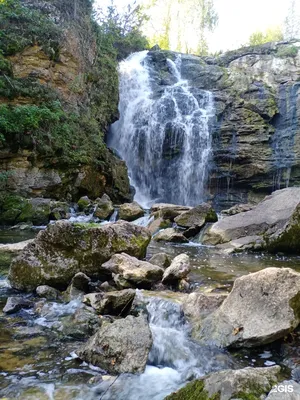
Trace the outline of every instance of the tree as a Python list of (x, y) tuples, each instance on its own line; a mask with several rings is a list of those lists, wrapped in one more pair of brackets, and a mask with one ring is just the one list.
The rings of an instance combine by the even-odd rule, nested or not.
[(146, 15), (143, 11), (142, 7), (135, 2), (132, 4), (128, 4), (126, 8), (122, 11), (119, 11), (112, 1), (110, 5), (106, 8), (99, 7), (99, 8), (95, 10), (95, 17), (99, 24), (102, 32), (108, 45), (110, 44), (117, 52), (117, 59), (121, 60), (127, 57), (130, 53), (142, 50), (148, 47), (148, 42), (146, 38), (142, 33), (141, 28), (143, 24), (147, 19)]
[(283, 40), (283, 34), (281, 29), (278, 25), (277, 27), (267, 29), (267, 31), (266, 32), (258, 31), (255, 32), (250, 36), (248, 45), (252, 46), (259, 45), (270, 42), (275, 42)]
[(288, 40), (300, 38), (300, 9), (299, 11), (300, 6), (297, 7), (297, 5), (296, 0), (290, 0), (290, 4), (288, 9), (288, 13), (284, 23), (284, 38)]
[(214, 29), (218, 21), (218, 17), (214, 7), (214, 0), (150, 0), (150, 4), (148, 3), (149, 10), (151, 17), (149, 22), (145, 30), (151, 44), (159, 44), (163, 49), (180, 51), (190, 53), (197, 53), (203, 55), (207, 54), (208, 50), (207, 38), (207, 34)]

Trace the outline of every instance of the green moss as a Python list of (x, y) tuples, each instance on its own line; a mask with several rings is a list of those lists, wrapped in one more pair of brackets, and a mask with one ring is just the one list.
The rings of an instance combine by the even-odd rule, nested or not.
[(285, 46), (279, 47), (276, 53), (276, 57), (277, 56), (281, 58), (289, 57), (293, 57), (293, 58), (297, 56), (299, 49), (299, 47), (293, 45), (291, 46)]
[(216, 210), (210, 209), (207, 213), (205, 217), (205, 222), (217, 222), (218, 220), (218, 219), (217, 215), (215, 211)]
[(89, 198), (87, 197), (83, 197), (78, 200), (77, 204), (80, 210), (82, 211), (88, 208), (91, 204), (91, 202)]
[(0, 48), (4, 55), (12, 55), (22, 51), (25, 47), (37, 44), (41, 45), (46, 54), (53, 60), (58, 58), (59, 41), (62, 39), (62, 30), (46, 15), (39, 10), (27, 7), (19, 0), (4, 0), (0, 2), (0, 24), (1, 28), (0, 33)]
[(162, 220), (160, 224), (159, 223), (159, 228), (161, 229), (165, 229), (171, 227), (172, 227), (172, 223), (171, 220), (167, 219), (166, 220)]
[(260, 400), (261, 398), (261, 397), (254, 394), (248, 393), (240, 392), (233, 397), (236, 397), (237, 399), (246, 400)]
[(221, 394), (217, 393), (212, 396), (209, 396), (208, 392), (204, 389), (204, 381), (202, 380), (194, 380), (178, 391), (166, 397), (165, 400), (220, 400), (220, 395)]
[(84, 229), (97, 228), (101, 227), (101, 225), (97, 223), (74, 223), (74, 226), (77, 228)]

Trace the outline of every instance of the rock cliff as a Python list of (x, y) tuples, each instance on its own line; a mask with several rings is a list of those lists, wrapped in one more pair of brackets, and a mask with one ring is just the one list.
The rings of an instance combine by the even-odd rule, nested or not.
[(151, 74), (155, 96), (159, 96), (163, 88), (173, 83), (174, 78), (167, 62), (168, 58), (180, 64), (182, 78), (187, 79), (194, 95), (201, 97), (201, 90), (212, 91), (214, 99), (215, 119), (212, 128), (212, 157), (210, 169), (209, 188), (213, 195), (218, 194), (216, 198), (242, 202), (252, 195), (265, 194), (288, 185), (296, 185), (300, 183), (300, 124), (300, 42), (281, 42), (246, 48), (226, 53), (218, 57), (200, 57), (164, 51), (149, 51), (148, 61), (157, 73)]
[(118, 80), (115, 56), (104, 47), (100, 29), (92, 19), (92, 2), (88, 0), (39, 1), (33, 0), (5, 0), (0, 3), (0, 184), (0, 210), (4, 198), (11, 194), (27, 197), (44, 197), (68, 200), (77, 200), (81, 195), (100, 196), (105, 192), (115, 201), (121, 202), (130, 198), (130, 190), (126, 165), (106, 148), (104, 138), (107, 128), (118, 116)]

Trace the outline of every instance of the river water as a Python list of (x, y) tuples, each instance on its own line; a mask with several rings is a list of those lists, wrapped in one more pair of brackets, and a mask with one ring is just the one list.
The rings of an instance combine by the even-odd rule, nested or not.
[[(199, 345), (190, 338), (190, 327), (185, 320), (176, 294), (161, 298), (158, 293), (154, 296), (138, 291), (137, 296), (146, 303), (152, 335), (154, 340), (145, 372), (136, 376), (127, 374), (111, 378), (105, 376), (105, 372), (76, 358), (76, 350), (87, 337), (75, 337), (65, 330), (65, 321), (84, 305), (79, 301), (74, 300), (68, 303), (52, 302), (42, 303), (37, 307), (37, 311), (25, 310), (11, 316), (5, 315), (0, 311), (0, 398), (29, 400), (92, 400), (96, 399), (135, 400), (161, 400), (167, 395), (180, 387), (189, 380), (220, 369), (272, 365), (276, 363), (293, 367), (300, 363), (300, 358), (297, 335), (290, 347), (284, 348), (280, 342), (257, 350), (243, 350), (231, 353)], [(290, 267), (300, 271), (300, 258), (290, 257), (248, 254), (238, 255), (225, 255), (213, 248), (204, 247), (195, 243), (184, 245), (171, 245), (152, 242), (148, 249), (147, 259), (157, 252), (165, 251), (172, 256), (185, 252), (190, 255), (193, 267), (191, 275), (191, 282), (195, 289), (203, 291), (228, 292), (236, 277), (271, 266)], [(9, 295), (19, 295), (9, 287), (6, 277), (10, 256), (0, 258), (0, 309), (1, 311)], [(0, 241), (13, 242), (27, 239), (25, 232), (14, 231), (10, 236), (5, 231)], [(98, 375), (104, 375), (104, 381), (99, 382)]]

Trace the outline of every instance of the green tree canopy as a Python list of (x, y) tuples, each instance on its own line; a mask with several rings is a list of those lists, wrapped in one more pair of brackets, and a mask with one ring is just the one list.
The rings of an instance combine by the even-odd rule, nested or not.
[(282, 31), (280, 27), (273, 27), (275, 28), (270, 28), (265, 31), (266, 32), (258, 31), (257, 31), (252, 34), (251, 35), (249, 39), (249, 43), (248, 43), (250, 46), (259, 45), (270, 42), (275, 41), (279, 41), (283, 40), (283, 35)]

